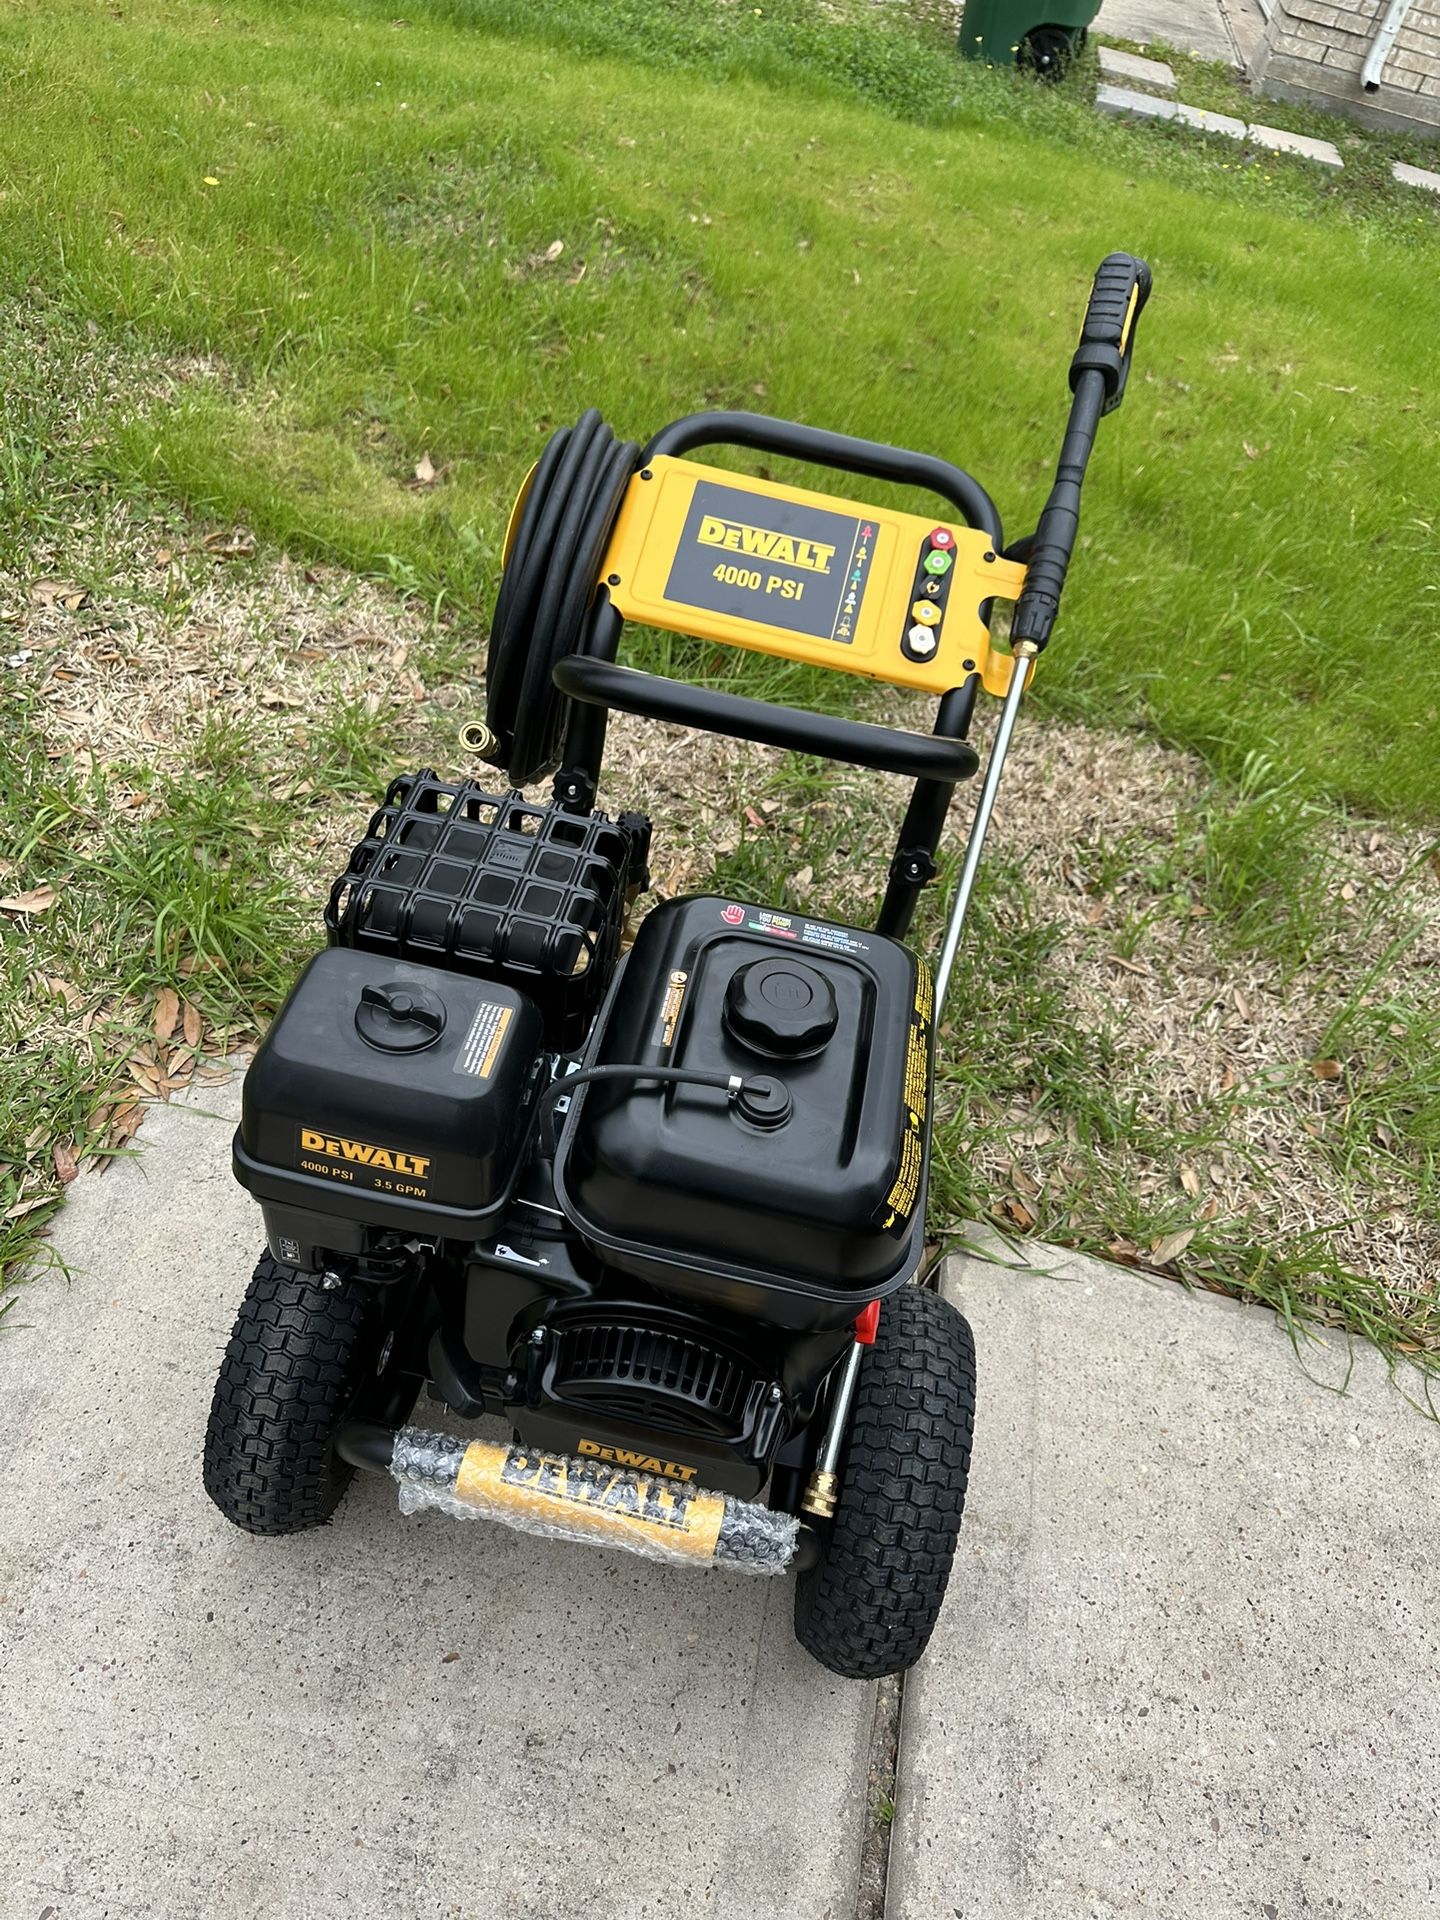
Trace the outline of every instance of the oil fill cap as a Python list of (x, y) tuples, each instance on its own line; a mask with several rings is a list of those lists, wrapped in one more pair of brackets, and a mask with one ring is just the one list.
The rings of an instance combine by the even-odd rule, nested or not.
[(437, 996), (397, 981), (377, 986), (368, 985), (363, 988), (355, 1014), (355, 1026), (362, 1039), (372, 1047), (392, 1053), (418, 1052), (434, 1044), (443, 1032), (446, 1020), (445, 1007)]
[(819, 1053), (833, 1036), (839, 1017), (835, 994), (828, 980), (817, 970), (787, 956), (754, 961), (737, 969), (726, 986), (723, 1021), (732, 1036), (753, 1052), (772, 1058), (800, 1058)]

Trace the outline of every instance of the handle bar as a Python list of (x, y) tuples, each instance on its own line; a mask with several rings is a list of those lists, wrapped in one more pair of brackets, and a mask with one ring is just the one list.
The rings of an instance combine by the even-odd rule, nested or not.
[(619, 709), (633, 714), (910, 777), (952, 783), (971, 777), (978, 768), (978, 754), (964, 740), (946, 735), (920, 735), (903, 730), (830, 716), (678, 682), (592, 657), (573, 655), (561, 659), (553, 669), (554, 683), (566, 697), (584, 704)]
[(1151, 292), (1152, 278), (1148, 264), (1133, 256), (1118, 252), (1105, 257), (1096, 272), (1079, 341), (1071, 363), (1069, 378), (1072, 393), (1077, 391), (1082, 373), (1098, 370), (1105, 379), (1105, 398), (1102, 415), (1118, 409), (1126, 388), (1133, 351), (1135, 328)]
[(1128, 380), (1137, 322), (1151, 292), (1151, 274), (1146, 262), (1125, 253), (1109, 254), (1096, 272), (1078, 344), (1068, 373), (1073, 399), (1052, 489), (1029, 546), (1027, 574), (1012, 623), (1011, 642), (1039, 654), (1049, 642), (1078, 529), (1081, 488), (1099, 420), (1121, 404)]
[(998, 549), (1004, 543), (999, 511), (983, 486), (969, 473), (938, 457), (798, 423), (746, 412), (712, 411), (687, 416), (660, 430), (644, 449), (643, 460), (663, 455), (680, 456), (699, 447), (721, 445), (744, 447), (867, 477), (928, 489), (951, 504), (966, 524), (988, 533)]

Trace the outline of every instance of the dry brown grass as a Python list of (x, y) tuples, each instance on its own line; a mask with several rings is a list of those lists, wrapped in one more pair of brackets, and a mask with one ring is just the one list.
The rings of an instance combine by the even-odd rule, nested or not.
[[(1112, 1026), (1141, 1117), (1178, 1149), (1163, 1157), (1105, 1149), (1113, 1170), (1143, 1195), (1180, 1190), (1194, 1199), (1196, 1218), (1246, 1221), (1259, 1242), (1324, 1232), (1335, 1258), (1392, 1285), (1397, 1306), (1440, 1287), (1440, 1221), (1418, 1212), (1385, 1136), (1374, 1139), (1367, 1180), (1344, 1180), (1333, 1147), (1357, 1076), (1384, 1074), (1386, 1058), (1332, 1060), (1321, 1052), (1326, 1031), (1391, 942), (1409, 936), (1404, 948), (1366, 991), (1370, 1002), (1435, 1003), (1440, 991), (1440, 895), (1426, 837), (1359, 820), (1317, 822), (1314, 882), (1323, 892), (1321, 939), (1302, 968), (1234, 941), (1197, 893), (1188, 912), (1154, 910), (1163, 898), (1146, 876), (1164, 868), (1214, 786), (1199, 762), (1140, 739), (1071, 726), (1031, 724), (1020, 729), (995, 834), (997, 848), (1022, 860), (1040, 913), (1065, 927), (1064, 993), (1079, 1027)], [(1186, 1154), (1183, 1135), (1203, 1114), (1221, 1109), (1232, 1117), (1229, 1142)], [(1126, 842), (1135, 849), (1120, 875), (1101, 891), (1081, 850), (1113, 848)], [(1408, 1037), (1397, 1025), (1392, 1052)]]
[[(1405, 930), (1410, 941), (1371, 996), (1433, 996), (1440, 957), (1440, 897), (1420, 839), (1368, 823), (1317, 819), (1313, 877), (1324, 892), (1321, 936), (1306, 965), (1237, 943), (1191, 871), (1213, 785), (1199, 762), (1143, 740), (1030, 717), (1021, 724), (993, 834), (999, 865), (1023, 874), (1024, 912), (1064, 930), (1053, 964), (1066, 1018), (1080, 1034), (1109, 1035), (1111, 1083), (1134, 1099), (1138, 1134), (1073, 1153), (1074, 1125), (1037, 1115), (1018, 1071), (999, 1126), (976, 1127), (976, 1162), (1009, 1225), (1041, 1221), (1105, 1239), (1121, 1257), (1186, 1272), (1184, 1229), (1141, 1239), (1091, 1207), (1097, 1169), (1145, 1208), (1242, 1226), (1261, 1245), (1324, 1230), (1334, 1258), (1387, 1286), (1399, 1323), (1440, 1281), (1440, 1232), (1414, 1209), (1403, 1156), (1378, 1139), (1372, 1166), (1342, 1165), (1337, 1146), (1356, 1076), (1384, 1063), (1344, 1060), (1315, 1067), (1327, 1026), (1388, 939)], [(29, 693), (32, 721), (58, 774), (90, 786), (101, 832), (124, 838), (155, 811), (164, 780), (229, 782), (260, 810), (237, 815), (234, 832), (259, 840), (293, 915), (276, 936), (288, 964), (319, 937), (319, 904), (389, 773), (420, 762), (459, 770), (458, 726), (480, 710), (478, 655), (386, 587), (256, 551), (245, 530), (160, 524), (115, 504), (0, 576), (10, 684)], [(883, 876), (900, 789), (845, 770), (797, 799), (780, 756), (685, 730), (619, 720), (612, 727), (604, 797), (612, 806), (643, 805), (656, 818), (655, 887), (663, 897), (757, 868), (792, 897), (852, 913)], [(39, 919), (5, 933), (33, 945), (34, 1020), (53, 1048), (109, 1033), (98, 1081), (121, 1060), (162, 1096), (186, 1077), (184, 1061), (253, 1032), (240, 1005), (219, 1034), (153, 1036), (150, 991), (133, 991), (99, 933), (58, 959)], [(134, 1086), (111, 1113), (111, 1146), (134, 1127)], [(50, 1190), (47, 1140), (25, 1199)], [(984, 970), (995, 957), (972, 947), (967, 966)], [(958, 839), (971, 796), (954, 809)], [(49, 991), (57, 973), (74, 994)]]

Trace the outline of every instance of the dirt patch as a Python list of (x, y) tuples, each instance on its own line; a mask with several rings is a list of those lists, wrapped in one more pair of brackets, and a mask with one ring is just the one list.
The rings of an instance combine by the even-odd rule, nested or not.
[[(1079, 1025), (1115, 1031), (1140, 1122), (1174, 1143), (1172, 1153), (1109, 1152), (1143, 1195), (1179, 1188), (1194, 1201), (1195, 1218), (1248, 1219), (1258, 1239), (1323, 1233), (1336, 1257), (1375, 1277), (1388, 1276), (1396, 1304), (1440, 1287), (1440, 1226), (1417, 1212), (1385, 1122), (1374, 1140), (1354, 1143), (1368, 1160), (1347, 1180), (1335, 1166), (1334, 1143), (1359, 1080), (1383, 1075), (1392, 1064), (1383, 1051), (1370, 1058), (1328, 1058), (1321, 1049), (1327, 1032), (1353, 1000), (1360, 1009), (1433, 1005), (1440, 990), (1440, 900), (1428, 837), (1358, 820), (1317, 819), (1312, 884), (1322, 890), (1319, 940), (1301, 969), (1230, 940), (1198, 891), (1188, 899), (1174, 884), (1177, 844), (1194, 837), (1215, 786), (1199, 762), (1133, 737), (1031, 722), (1019, 730), (994, 831), (995, 849), (1021, 860), (1039, 910), (1064, 927), (1064, 993)], [(1229, 1142), (1184, 1151), (1184, 1136), (1221, 1105), (1232, 1127)], [(1101, 851), (1129, 847), (1117, 871), (1097, 879)], [(1387, 1024), (1391, 1054), (1404, 1049), (1404, 1015)], [(1020, 1139), (1017, 1157), (1035, 1176), (1037, 1141)]]
[[(975, 1161), (1005, 1225), (1101, 1235), (1115, 1256), (1220, 1283), (1246, 1280), (1194, 1261), (1190, 1241), (1218, 1222), (1245, 1227), (1259, 1245), (1319, 1235), (1335, 1258), (1382, 1284), (1398, 1321), (1440, 1284), (1440, 1231), (1416, 1209), (1405, 1144), (1379, 1116), (1369, 1141), (1353, 1116), (1386, 1059), (1324, 1057), (1324, 1036), (1351, 1000), (1398, 1055), (1405, 1048), (1404, 1014), (1375, 1026), (1384, 1007), (1433, 1004), (1440, 959), (1440, 897), (1422, 836), (1316, 814), (1302, 904), (1316, 930), (1305, 963), (1240, 942), (1206, 898), (1207, 825), (1225, 817), (1212, 780), (1198, 761), (1143, 740), (1030, 717), (1021, 722), (993, 831), (993, 864), (1010, 876), (992, 902), (997, 922), (1020, 914), (1058, 929), (1049, 966), (1078, 1039), (1105, 1035), (1108, 1081), (1133, 1104), (1133, 1132), (1078, 1150), (1072, 1122), (1045, 1118), (1025, 1092), (1024, 1060), (1012, 1061), (1005, 1088), (971, 1090), (988, 1123), (973, 1127)], [(266, 835), (269, 862), (291, 910), (277, 960), (295, 964), (320, 940), (320, 904), (390, 775), (422, 763), (500, 783), (493, 770), (464, 763), (458, 728), (483, 708), (479, 655), (434, 629), (423, 606), (342, 572), (259, 553), (243, 528), (186, 528), (136, 515), (119, 503), (26, 555), (24, 570), (0, 575), (8, 680), (59, 775), (103, 796), (104, 831), (122, 842), (155, 812), (164, 782), (232, 780), (276, 805), (267, 825), (239, 816), (235, 832)], [(840, 768), (819, 782), (765, 749), (619, 717), (612, 723), (602, 802), (647, 809), (656, 821), (653, 873), (659, 898), (721, 883), (859, 918), (882, 885), (903, 787)], [(102, 943), (66, 973), (74, 998), (39, 989), (34, 1026), (60, 1044), (85, 1022), (127, 1047), (151, 1015), (106, 968)], [(1176, 1223), (1151, 1233), (1095, 1214), (1096, 1167), (1147, 1216)], [(170, 1056), (146, 1034), (138, 1046), (140, 1088), (167, 1093), (184, 1017), (177, 1013)], [(956, 800), (951, 838), (959, 845), (974, 790)], [(995, 959), (973, 942), (964, 964), (973, 979)], [(824, 858), (805, 853), (818, 822), (826, 826)], [(952, 1016), (946, 1047), (967, 1045)], [(921, 923), (934, 938), (937, 899)], [(247, 1030), (240, 1009), (226, 1044)]]

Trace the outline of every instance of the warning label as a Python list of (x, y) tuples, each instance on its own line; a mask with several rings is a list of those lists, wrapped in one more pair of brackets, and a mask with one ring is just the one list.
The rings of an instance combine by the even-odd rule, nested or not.
[(673, 1045), (677, 1024), (687, 988), (689, 976), (686, 971), (677, 969), (669, 975), (666, 993), (651, 1041), (652, 1045), (668, 1051)]
[(870, 573), (877, 530), (872, 522), (799, 502), (752, 493), (702, 480), (695, 487), (664, 591), (667, 601), (819, 639), (850, 645)]
[(874, 1218), (884, 1228), (900, 1233), (907, 1231), (917, 1203), (924, 1166), (924, 1144), (930, 1081), (930, 1038), (934, 1001), (933, 982), (926, 966), (918, 964), (913, 1015), (907, 1033), (899, 1161), (890, 1193)]
[(458, 1051), (453, 1070), (484, 1080), (489, 1078), (499, 1057), (514, 1011), (512, 1006), (483, 1001), (478, 1008)]
[(917, 1126), (923, 1118), (928, 1085), (928, 1051), (924, 1032), (917, 1023), (911, 1025), (908, 1036), (905, 1078), (904, 1101)]
[(917, 964), (917, 979), (915, 1003), (915, 1012), (918, 1019), (927, 1028), (933, 1018), (934, 1002), (934, 992), (933, 979), (929, 969), (924, 962), (920, 960)]
[(900, 1165), (886, 1204), (892, 1216), (887, 1225), (899, 1220), (907, 1222), (914, 1209), (918, 1195), (923, 1156), (918, 1130), (907, 1130), (903, 1137)]
[(747, 931), (800, 942), (837, 952), (856, 954), (869, 952), (871, 943), (849, 928), (730, 902), (721, 909), (721, 918), (730, 926), (744, 926)]

